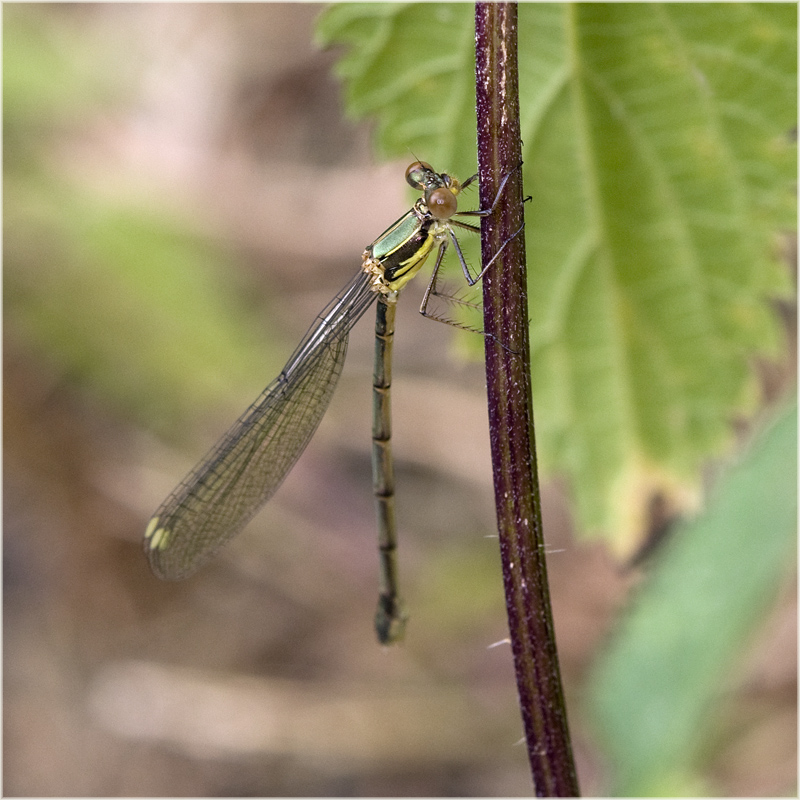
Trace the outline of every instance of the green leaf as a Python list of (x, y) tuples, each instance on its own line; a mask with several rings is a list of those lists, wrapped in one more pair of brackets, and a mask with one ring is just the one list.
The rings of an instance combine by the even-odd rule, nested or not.
[[(777, 233), (794, 226), (795, 145), (790, 135), (796, 120), (796, 6), (788, 4), (521, 4), (519, 10), (519, 57), (525, 192), (533, 197), (526, 207), (534, 397), (540, 461), (546, 471), (569, 476), (582, 528), (603, 529), (627, 549), (652, 491), (672, 494), (694, 487), (699, 463), (731, 443), (730, 417), (753, 409), (757, 386), (749, 364), (756, 353), (777, 357), (783, 350), (781, 329), (768, 301), (791, 291), (788, 270), (778, 259)], [(351, 113), (377, 117), (377, 149), (390, 157), (414, 154), (463, 177), (475, 170), (474, 72), (472, 6), (429, 3), (416, 5), (348, 4), (331, 7), (319, 20), (320, 41), (349, 45), (339, 64)]]
[(636, 597), (636, 606), (597, 666), (588, 688), (589, 707), (599, 742), (604, 748), (617, 784), (611, 793), (624, 796), (671, 795), (684, 792), (699, 793), (692, 776), (699, 757), (713, 749), (715, 727), (714, 704), (731, 684), (732, 673), (796, 561), (797, 477), (797, 407), (795, 401), (755, 443), (742, 461), (720, 480), (706, 513), (674, 533), (657, 567)]
[(475, 97), (474, 86), (474, 32), (472, 7), (465, 4), (396, 4), (384, 3), (366, 4), (348, 3), (332, 7), (320, 19), (316, 30), (321, 44), (341, 42), (352, 46), (339, 62), (336, 71), (345, 84), (348, 108), (354, 116), (376, 115), (378, 127), (376, 141), (379, 152), (386, 157), (418, 157), (466, 178), (476, 171)]

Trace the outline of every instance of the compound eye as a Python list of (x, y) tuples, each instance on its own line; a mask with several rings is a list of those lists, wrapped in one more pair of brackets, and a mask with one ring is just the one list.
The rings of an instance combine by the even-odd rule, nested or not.
[(424, 180), (427, 174), (433, 173), (433, 168), (425, 162), (417, 161), (408, 166), (406, 173), (406, 181), (412, 188), (421, 189), (425, 188)]
[(442, 220), (448, 219), (457, 211), (457, 200), (452, 191), (446, 188), (440, 187), (429, 193), (426, 198), (426, 204), (434, 218)]

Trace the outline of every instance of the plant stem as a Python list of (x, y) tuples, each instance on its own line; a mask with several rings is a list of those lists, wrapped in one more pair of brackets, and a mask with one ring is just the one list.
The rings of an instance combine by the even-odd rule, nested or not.
[(484, 277), (483, 286), (486, 367), (491, 445), (500, 547), (509, 626), (520, 704), (536, 796), (577, 796), (579, 791), (572, 753), (555, 641), (546, 570), (532, 412), (524, 235), (512, 239), (523, 221), (522, 170), (514, 171), (521, 162), (517, 53), (517, 8), (515, 3), (480, 3), (476, 4), (476, 88), (481, 208), (490, 207), (503, 177), (513, 172), (496, 213), (482, 221), (482, 258), (484, 264), (508, 241), (503, 253)]

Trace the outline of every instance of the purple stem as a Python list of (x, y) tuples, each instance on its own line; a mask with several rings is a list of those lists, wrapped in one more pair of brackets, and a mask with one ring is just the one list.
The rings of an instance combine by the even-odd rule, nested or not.
[(498, 526), (509, 626), (520, 704), (536, 796), (577, 796), (579, 791), (571, 747), (557, 655), (547, 579), (534, 436), (531, 393), (524, 235), (513, 238), (523, 222), (522, 171), (516, 169), (521, 162), (517, 57), (517, 6), (513, 3), (481, 3), (476, 3), (476, 88), (481, 208), (491, 206), (503, 177), (513, 172), (496, 212), (482, 223), (482, 258), (484, 264), (507, 242), (502, 254), (484, 276), (483, 285), (486, 366), (490, 432)]

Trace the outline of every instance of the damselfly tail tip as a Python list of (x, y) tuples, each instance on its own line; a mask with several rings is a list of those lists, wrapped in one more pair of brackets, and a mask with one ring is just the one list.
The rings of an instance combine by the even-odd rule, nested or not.
[(381, 595), (375, 617), (375, 628), (379, 642), (383, 645), (390, 645), (400, 642), (404, 637), (406, 624), (408, 616), (399, 598)]

